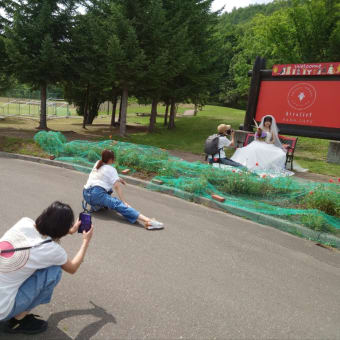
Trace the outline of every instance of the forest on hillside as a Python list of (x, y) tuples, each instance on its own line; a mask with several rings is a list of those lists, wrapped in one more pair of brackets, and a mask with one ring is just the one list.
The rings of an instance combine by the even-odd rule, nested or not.
[[(277, 63), (291, 63), (340, 61), (340, 0), (275, 0), (269, 4), (249, 6), (245, 8), (234, 9), (231, 13), (215, 13), (211, 11), (212, 0), (19, 0), (0, 0), (0, 91), (2, 95), (13, 88), (40, 89), (41, 105), (40, 128), (46, 128), (46, 99), (48, 88), (60, 93), (66, 100), (76, 105), (78, 113), (84, 117), (83, 125), (92, 124), (101, 103), (108, 101), (113, 102), (112, 124), (120, 124), (121, 136), (125, 133), (127, 99), (132, 96), (142, 103), (152, 104), (149, 131), (154, 131), (158, 103), (164, 103), (166, 108), (165, 123), (170, 129), (175, 127), (176, 104), (186, 102), (198, 105), (213, 103), (227, 106), (245, 108), (249, 89), (248, 71), (252, 68), (256, 56), (266, 57), (267, 69)], [(121, 105), (119, 117), (115, 115), (118, 101)]]
[(245, 108), (249, 87), (248, 71), (252, 69), (256, 56), (266, 57), (266, 66), (269, 70), (274, 64), (325, 62), (340, 60), (340, 0), (276, 0), (268, 4), (258, 5), (252, 5), (245, 8), (234, 9), (231, 13), (226, 13), (220, 16), (217, 32), (220, 41), (221, 49), (220, 61), (224, 64), (224, 69), (215, 92), (215, 99), (221, 104)]

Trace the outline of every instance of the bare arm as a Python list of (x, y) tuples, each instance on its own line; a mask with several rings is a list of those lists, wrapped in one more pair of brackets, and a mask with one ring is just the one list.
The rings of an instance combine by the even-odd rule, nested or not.
[(93, 225), (90, 230), (86, 233), (84, 230), (83, 235), (83, 241), (81, 246), (79, 250), (72, 260), (68, 260), (65, 264), (61, 266), (63, 270), (67, 272), (68, 273), (73, 274), (77, 271), (84, 259), (87, 250), (91, 239), (93, 234)]
[(231, 136), (232, 137), (230, 146), (233, 147), (235, 146), (235, 133), (236, 132), (232, 131)]
[(73, 235), (71, 234), (73, 234), (78, 231), (79, 228), (81, 224), (81, 220), (80, 222), (79, 217), (77, 220), (71, 228), (70, 227), (69, 234)]
[(127, 204), (124, 197), (122, 190), (122, 188), (120, 184), (120, 181), (116, 181), (114, 185), (113, 186), (120, 200), (126, 204)]

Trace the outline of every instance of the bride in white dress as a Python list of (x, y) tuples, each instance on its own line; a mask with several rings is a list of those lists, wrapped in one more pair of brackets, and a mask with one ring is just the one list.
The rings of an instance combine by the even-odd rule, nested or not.
[(250, 170), (254, 170), (274, 172), (282, 172), (294, 174), (285, 170), (286, 152), (279, 139), (277, 125), (274, 117), (270, 115), (266, 115), (262, 119), (255, 134), (255, 140), (246, 146), (238, 149), (230, 159), (241, 164)]

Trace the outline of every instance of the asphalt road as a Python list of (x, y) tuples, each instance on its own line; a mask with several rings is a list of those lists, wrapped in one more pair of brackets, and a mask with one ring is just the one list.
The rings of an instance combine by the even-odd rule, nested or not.
[[(127, 223), (111, 211), (94, 215), (95, 233), (86, 258), (79, 271), (74, 275), (65, 274), (56, 290), (51, 304), (39, 307), (34, 311), (49, 321), (49, 330), (41, 336), (28, 337), (0, 334), (0, 338), (27, 339), (157, 339), (340, 339), (340, 252), (328, 250), (317, 246), (310, 242), (252, 222), (175, 198), (128, 185), (125, 191), (128, 202), (145, 214), (163, 221), (167, 228), (163, 231), (148, 231)], [(0, 158), (0, 234), (4, 232), (24, 215), (35, 219), (45, 207), (55, 200), (68, 202), (78, 214), (81, 209), (81, 192), (88, 175), (72, 171), (23, 161)], [(71, 257), (77, 251), (82, 237), (76, 234), (62, 239), (62, 244)]]

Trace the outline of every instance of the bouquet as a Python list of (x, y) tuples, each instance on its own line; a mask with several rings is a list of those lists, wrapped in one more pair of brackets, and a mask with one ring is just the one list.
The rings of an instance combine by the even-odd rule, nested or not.
[(267, 133), (261, 129), (259, 127), (256, 133), (256, 137), (257, 137), (256, 139), (260, 141), (265, 141), (266, 137), (267, 137)]

